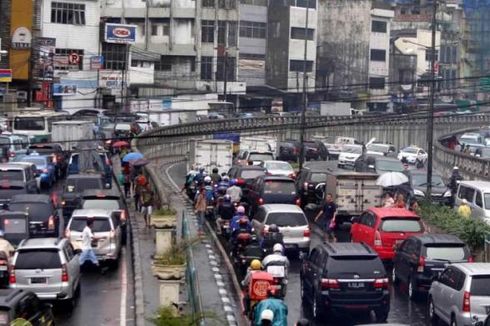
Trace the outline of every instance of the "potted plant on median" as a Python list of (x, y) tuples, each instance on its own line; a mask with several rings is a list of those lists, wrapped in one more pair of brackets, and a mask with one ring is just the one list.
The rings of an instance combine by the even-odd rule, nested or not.
[(177, 223), (177, 211), (169, 205), (166, 205), (152, 212), (150, 224), (156, 228), (175, 228)]
[(150, 319), (153, 324), (157, 326), (197, 326), (201, 325), (201, 322), (205, 320), (212, 320), (214, 325), (228, 325), (224, 321), (219, 319), (215, 313), (202, 312), (197, 314), (187, 313), (178, 313), (174, 307), (170, 306), (163, 306), (157, 311), (156, 316)]
[(199, 237), (194, 239), (190, 239), (182, 240), (177, 242), (173, 242), (171, 245), (163, 254), (155, 256), (153, 262), (153, 274), (160, 279), (181, 279), (184, 277), (187, 257), (187, 251), (189, 247), (196, 243), (200, 241)]

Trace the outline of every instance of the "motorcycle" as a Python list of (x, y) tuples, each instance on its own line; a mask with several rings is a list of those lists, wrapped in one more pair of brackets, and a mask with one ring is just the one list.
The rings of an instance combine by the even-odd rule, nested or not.
[(0, 286), (3, 288), (8, 288), (9, 284), (9, 261), (8, 256), (4, 251), (0, 252)]
[(263, 257), (263, 253), (259, 243), (256, 241), (252, 241), (247, 245), (239, 252), (238, 259), (238, 269), (241, 275), (245, 276), (249, 267), (251, 262), (256, 259), (261, 261)]
[(288, 283), (286, 266), (284, 262), (272, 262), (265, 266), (264, 267), (267, 272), (273, 276), (273, 284), (279, 293), (281, 298), (285, 298), (287, 291), (287, 285)]
[(268, 295), (268, 289), (272, 286), (274, 281), (272, 275), (267, 272), (263, 271), (257, 271), (252, 274), (250, 282), (248, 288), (244, 289), (242, 294), (244, 298), (248, 298), (247, 300), (243, 300), (244, 304), (245, 312), (247, 312), (247, 316), (250, 321), (254, 321), (254, 316), (255, 306), (261, 301), (267, 299)]

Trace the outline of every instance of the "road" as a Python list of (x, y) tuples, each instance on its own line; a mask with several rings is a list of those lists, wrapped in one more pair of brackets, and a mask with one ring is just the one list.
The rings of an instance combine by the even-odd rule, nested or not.
[[(118, 268), (113, 270), (108, 270), (103, 276), (100, 272), (93, 270), (82, 271), (81, 290), (81, 294), (76, 307), (70, 312), (64, 305), (55, 303), (53, 311), (54, 312), (56, 325), (76, 326), (117, 326), (134, 325), (133, 286), (133, 279), (129, 247), (127, 246), (122, 252)], [(62, 179), (49, 191), (44, 189), (42, 193), (47, 193), (61, 190)], [(64, 229), (61, 225), (59, 229)]]
[[(424, 326), (429, 325), (427, 314), (426, 303), (423, 298), (417, 302), (409, 301), (406, 289), (395, 286), (391, 286), (391, 308), (388, 322), (393, 323), (399, 323), (414, 326)], [(301, 317), (309, 317), (308, 310), (303, 308), (300, 296), (300, 278), (299, 274), (301, 262), (297, 259), (291, 261), (289, 276), (288, 293), (285, 299), (289, 311), (288, 316), (288, 325), (293, 325)], [(354, 314), (352, 315), (345, 315), (329, 318), (329, 320), (323, 323), (316, 323), (315, 325), (336, 326), (366, 324), (371, 322), (372, 316)], [(184, 184), (185, 168), (185, 164), (181, 163), (173, 166), (169, 171), (169, 174), (178, 185)], [(315, 232), (312, 232), (311, 242), (311, 248), (322, 243), (322, 237)], [(348, 232), (345, 229), (337, 234), (338, 241), (350, 241)], [(316, 213), (307, 211), (306, 214), (310, 218)]]

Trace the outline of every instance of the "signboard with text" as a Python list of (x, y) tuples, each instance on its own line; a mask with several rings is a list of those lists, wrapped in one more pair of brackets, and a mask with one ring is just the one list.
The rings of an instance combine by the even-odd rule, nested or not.
[(116, 24), (110, 23), (105, 24), (105, 32), (104, 34), (105, 42), (109, 43), (130, 44), (134, 44), (136, 40), (136, 30), (137, 26), (135, 25)]
[(103, 62), (104, 64), (103, 56), (93, 56), (91, 57), (90, 58), (90, 69), (93, 70), (98, 70), (103, 68)]
[(5, 83), (13, 82), (12, 81), (12, 70), (10, 69), (0, 69), (0, 82)]
[(114, 70), (100, 70), (99, 75), (99, 87), (113, 89), (119, 89), (122, 87), (123, 79), (123, 75), (122, 71)]

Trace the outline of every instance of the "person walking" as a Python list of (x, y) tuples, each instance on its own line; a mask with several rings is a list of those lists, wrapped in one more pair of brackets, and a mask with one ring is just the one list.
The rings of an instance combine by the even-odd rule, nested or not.
[(332, 241), (336, 241), (334, 233), (334, 228), (332, 227), (335, 222), (335, 218), (337, 211), (337, 207), (333, 200), (333, 196), (330, 192), (326, 196), (325, 202), (322, 208), (313, 221), (317, 222), (318, 219), (323, 216), (323, 220), (321, 226), (326, 236), (325, 240)]
[(206, 192), (204, 188), (205, 187), (201, 187), (197, 195), (195, 202), (195, 207), (194, 205), (196, 216), (197, 216), (198, 226), (198, 234), (201, 235), (205, 233), (203, 231), (204, 227), (204, 220), (207, 207)]
[(396, 200), (394, 206), (396, 208), (406, 208), (406, 203), (403, 194), (399, 193), (396, 198)]
[(86, 226), (84, 228), (82, 232), (82, 240), (81, 249), (82, 251), (80, 255), (79, 260), (80, 266), (83, 266), (88, 260), (94, 265), (100, 269), (100, 265), (95, 253), (94, 249), (92, 247), (92, 241), (95, 241), (99, 239), (98, 237), (95, 237), (92, 231), (94, 220), (93, 218), (88, 218), (86, 222)]
[(458, 208), (457, 212), (459, 216), (466, 219), (470, 218), (471, 214), (471, 208), (468, 203), (466, 199), (463, 199), (459, 207)]
[(150, 221), (152, 213), (152, 211), (154, 203), (154, 193), (149, 183), (148, 182), (142, 187), (140, 195), (141, 207), (141, 212), (142, 212), (146, 227), (150, 227)]
[(135, 205), (135, 209), (138, 213), (141, 209), (140, 200), (141, 194), (141, 192), (143, 188), (148, 182), (145, 176), (141, 174), (136, 177), (134, 186), (133, 195)]
[(392, 208), (394, 205), (394, 200), (392, 196), (389, 192), (386, 192), (384, 197), (383, 200), (383, 207), (386, 208)]

